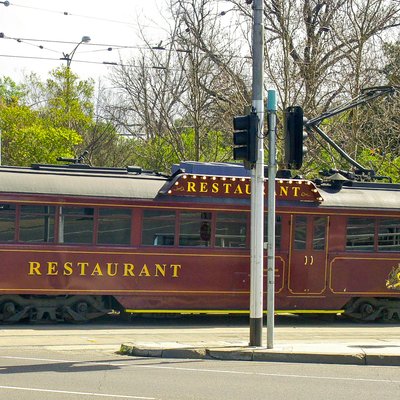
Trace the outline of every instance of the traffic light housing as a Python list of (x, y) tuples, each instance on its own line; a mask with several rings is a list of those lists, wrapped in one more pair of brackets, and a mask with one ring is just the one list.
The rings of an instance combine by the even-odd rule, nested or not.
[(236, 160), (242, 160), (251, 164), (256, 163), (258, 154), (257, 155), (257, 150), (259, 118), (255, 112), (249, 114), (244, 116), (237, 116), (233, 118), (233, 125), (234, 129), (233, 138), (234, 145), (233, 152), (233, 158)]
[(304, 120), (303, 109), (299, 106), (293, 106), (286, 108), (284, 115), (285, 150), (285, 163), (288, 169), (300, 169), (303, 162), (303, 157), (307, 150), (303, 143), (307, 136), (306, 132), (304, 130)]

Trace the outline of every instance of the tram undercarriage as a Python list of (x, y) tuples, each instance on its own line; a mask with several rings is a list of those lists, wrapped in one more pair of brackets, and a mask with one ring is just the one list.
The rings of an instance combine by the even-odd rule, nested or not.
[(400, 300), (395, 298), (354, 298), (346, 305), (344, 315), (358, 321), (376, 321), (378, 320), (384, 322), (400, 322)]
[(53, 296), (9, 295), (4, 295), (0, 297), (0, 322), (5, 323), (13, 323), (21, 321), (28, 321), (33, 323), (50, 322), (69, 322), (82, 323), (109, 313), (112, 310), (107, 308), (103, 297), (99, 296)]

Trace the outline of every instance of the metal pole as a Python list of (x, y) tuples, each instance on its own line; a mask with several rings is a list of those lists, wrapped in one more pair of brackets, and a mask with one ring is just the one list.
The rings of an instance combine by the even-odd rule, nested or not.
[(251, 266), (250, 289), (250, 346), (262, 346), (263, 308), (263, 281), (264, 225), (264, 158), (263, 135), (264, 105), (264, 35), (263, 16), (264, 0), (255, 0), (253, 7), (253, 35), (252, 39), (253, 57), (252, 96), (252, 105), (259, 118), (259, 125), (257, 143), (257, 148), (258, 158), (251, 175)]
[(275, 223), (276, 219), (275, 206), (275, 182), (277, 166), (276, 157), (276, 113), (277, 109), (276, 94), (276, 90), (268, 90), (268, 97), (267, 109), (268, 121), (269, 152), (268, 175), (268, 243), (267, 247), (268, 253), (268, 260), (267, 275), (268, 283), (267, 306), (267, 348), (272, 349), (274, 345), (274, 324), (275, 302)]

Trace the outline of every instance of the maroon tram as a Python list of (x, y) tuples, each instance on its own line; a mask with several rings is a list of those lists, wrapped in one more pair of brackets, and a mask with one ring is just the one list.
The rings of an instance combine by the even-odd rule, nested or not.
[[(31, 168), (0, 167), (0, 320), (5, 322), (55, 320), (85, 321), (113, 310), (123, 310), (133, 313), (245, 313), (249, 311), (249, 221), (250, 183), (247, 177), (212, 169), (213, 173), (197, 174), (178, 171), (170, 177), (143, 173), (138, 169), (102, 169), (85, 167), (81, 165), (59, 166), (36, 165)], [(400, 275), (395, 270), (400, 264), (400, 185), (332, 180), (318, 184), (300, 179), (280, 179), (275, 182), (277, 201), (276, 239), (276, 310), (298, 313), (342, 313), (361, 320), (400, 320)]]

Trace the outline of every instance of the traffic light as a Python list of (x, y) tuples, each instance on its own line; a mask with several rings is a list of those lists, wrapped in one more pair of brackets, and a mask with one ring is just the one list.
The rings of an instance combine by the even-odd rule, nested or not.
[(234, 126), (233, 141), (235, 146), (233, 150), (233, 158), (236, 160), (242, 160), (252, 164), (256, 163), (257, 159), (257, 150), (259, 118), (255, 112), (249, 114), (244, 116), (237, 116), (233, 118), (233, 128)]
[(307, 135), (303, 128), (304, 121), (303, 110), (300, 106), (291, 106), (286, 109), (284, 115), (285, 150), (285, 163), (288, 169), (300, 169), (303, 161), (303, 155), (307, 152), (307, 148), (302, 144), (307, 137)]

